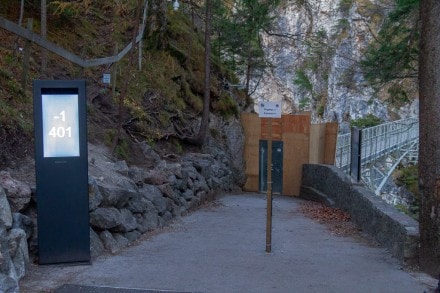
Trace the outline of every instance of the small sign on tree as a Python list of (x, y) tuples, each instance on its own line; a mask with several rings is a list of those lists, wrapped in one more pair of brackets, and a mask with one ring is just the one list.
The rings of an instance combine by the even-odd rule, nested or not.
[(106, 84), (110, 84), (111, 80), (111, 76), (110, 73), (104, 73), (103, 76), (103, 83)]

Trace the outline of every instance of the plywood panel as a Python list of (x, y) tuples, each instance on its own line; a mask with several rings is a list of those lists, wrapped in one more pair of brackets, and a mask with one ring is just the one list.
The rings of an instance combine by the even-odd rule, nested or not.
[(326, 123), (325, 143), (325, 147), (324, 164), (334, 165), (335, 161), (336, 146), (339, 127), (338, 123), (334, 122), (335, 123)]
[(282, 131), (283, 135), (287, 133), (310, 133), (310, 124), (311, 120), (309, 115), (283, 115), (282, 118)]
[(283, 169), (283, 194), (291, 196), (298, 196), (300, 193), (300, 189), (302, 173), (302, 165), (308, 163), (309, 159), (309, 146), (310, 140), (309, 133), (283, 133), (284, 148)]
[[(272, 140), (281, 140), (282, 138), (282, 123), (280, 118), (271, 118), (273, 119), (266, 118), (262, 118), (261, 121), (261, 139), (266, 140), (268, 140), (272, 136)], [(272, 125), (272, 127), (270, 130), (270, 125)]]
[(261, 132), (261, 126), (260, 119), (257, 114), (246, 113), (242, 113), (241, 118), (242, 123), (244, 131), (245, 139), (244, 154), (244, 158), (246, 166), (245, 170), (246, 180), (244, 187), (244, 190), (249, 191), (258, 191), (259, 167), (259, 143)]
[(324, 163), (325, 151), (326, 128), (326, 124), (313, 124), (312, 126), (311, 124), (310, 141), (310, 148), (309, 163), (314, 164), (319, 164)]

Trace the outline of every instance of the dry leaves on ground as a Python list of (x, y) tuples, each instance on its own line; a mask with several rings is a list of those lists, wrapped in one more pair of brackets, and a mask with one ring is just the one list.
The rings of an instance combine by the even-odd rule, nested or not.
[(325, 224), (332, 234), (340, 236), (356, 236), (360, 234), (360, 230), (355, 224), (351, 222), (351, 218), (349, 214), (339, 209), (326, 206), (324, 204), (310, 201), (302, 202), (300, 206), (300, 211), (307, 217), (312, 219), (321, 224)]

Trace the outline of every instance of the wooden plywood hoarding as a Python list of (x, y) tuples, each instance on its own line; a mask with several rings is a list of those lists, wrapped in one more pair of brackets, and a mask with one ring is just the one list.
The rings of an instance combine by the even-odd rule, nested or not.
[(310, 142), (310, 163), (315, 164), (328, 164), (333, 165), (335, 160), (336, 142), (338, 130), (338, 123), (323, 123), (319, 124), (315, 124), (311, 125)]
[(311, 125), (310, 142), (310, 147), (309, 162), (313, 164), (318, 164), (323, 162), (325, 156), (324, 152), (325, 146), (325, 138), (326, 124), (313, 124), (315, 125)]
[(339, 131), (339, 125), (336, 121), (331, 123), (326, 123), (325, 141), (324, 158), (324, 164), (334, 165), (335, 161), (336, 148), (338, 131)]
[(261, 131), (261, 126), (260, 119), (257, 114), (246, 113), (242, 113), (241, 118), (245, 136), (244, 159), (246, 163), (245, 174), (247, 179), (243, 190), (250, 191), (258, 191), (259, 187), (258, 185), (259, 181), (259, 143)]
[(298, 196), (300, 190), (302, 171), (302, 165), (309, 162), (310, 127), (310, 115), (284, 115), (282, 119), (283, 126), (282, 139), (284, 143), (283, 172), (283, 195)]
[(272, 121), (272, 139), (277, 141), (279, 140), (283, 141), (283, 195), (295, 196), (299, 194), (302, 172), (302, 165), (308, 163), (318, 163), (333, 164), (338, 127), (338, 123), (328, 123), (315, 126), (311, 124), (311, 118), (308, 113), (300, 115), (284, 115), (279, 119), (275, 119), (259, 118), (257, 114), (243, 113), (241, 117), (245, 135), (245, 140), (244, 157), (246, 164), (246, 182), (244, 188), (247, 191), (259, 191), (259, 143), (260, 139), (267, 140), (269, 136), (269, 121)]

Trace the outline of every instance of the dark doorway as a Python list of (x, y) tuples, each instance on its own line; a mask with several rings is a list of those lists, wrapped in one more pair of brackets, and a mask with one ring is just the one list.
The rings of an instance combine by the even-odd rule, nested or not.
[[(283, 141), (272, 141), (272, 193), (282, 194), (283, 178)], [(259, 147), (259, 192), (267, 192), (267, 172), (268, 150), (268, 140), (260, 140)]]

